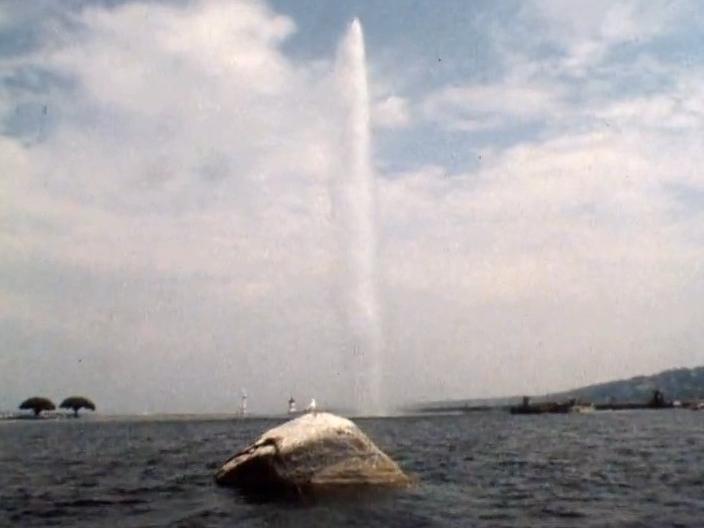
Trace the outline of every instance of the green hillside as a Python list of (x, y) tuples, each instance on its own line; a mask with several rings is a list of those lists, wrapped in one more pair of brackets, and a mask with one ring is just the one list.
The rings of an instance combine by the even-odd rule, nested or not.
[(571, 397), (596, 403), (605, 403), (611, 400), (619, 402), (637, 402), (646, 401), (651, 397), (654, 390), (658, 389), (663, 392), (667, 400), (704, 400), (704, 366), (693, 368), (683, 368), (668, 370), (649, 376), (639, 376), (628, 379), (596, 384), (569, 391), (549, 395), (546, 399), (561, 399)]
[[(542, 395), (532, 395), (532, 401), (562, 401), (572, 398), (597, 404), (614, 402), (619, 403), (646, 403), (652, 398), (654, 389), (660, 390), (667, 401), (704, 401), (704, 366), (693, 368), (681, 368), (668, 370), (649, 376), (641, 376), (586, 386), (567, 391)], [(518, 403), (523, 395), (515, 395), (510, 397), (478, 399), (449, 400), (419, 403), (410, 406), (405, 410), (414, 411), (463, 410), (502, 407)]]

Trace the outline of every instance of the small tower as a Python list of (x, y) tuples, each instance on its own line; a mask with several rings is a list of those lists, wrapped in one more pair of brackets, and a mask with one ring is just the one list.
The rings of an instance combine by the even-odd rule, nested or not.
[(239, 412), (241, 416), (246, 416), (248, 411), (247, 410), (247, 394), (246, 389), (242, 389), (242, 392), (240, 406)]
[(294, 414), (296, 411), (296, 402), (292, 395), (288, 401), (288, 414)]
[(310, 403), (306, 409), (306, 411), (311, 413), (315, 414), (317, 409), (317, 405), (315, 399), (316, 398), (312, 398)]

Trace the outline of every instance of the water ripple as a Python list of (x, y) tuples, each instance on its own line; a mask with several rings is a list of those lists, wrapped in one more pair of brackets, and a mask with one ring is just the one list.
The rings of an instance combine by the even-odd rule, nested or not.
[(700, 526), (704, 513), (702, 457), (698, 448), (704, 439), (704, 413), (672, 412), (600, 413), (588, 416), (551, 416), (517, 417), (495, 412), (463, 416), (365, 420), (359, 424), (410, 473), (418, 476), (419, 484), (410, 491), (378, 496), (365, 495), (303, 504), (251, 502), (232, 490), (215, 487), (211, 476), (220, 463), (275, 422), (262, 420), (203, 421), (88, 421), (45, 423), (4, 423), (0, 443), (0, 525), (86, 527), (99, 525), (128, 527), (157, 526), (233, 526), (395, 526), (399, 527), (482, 526)]

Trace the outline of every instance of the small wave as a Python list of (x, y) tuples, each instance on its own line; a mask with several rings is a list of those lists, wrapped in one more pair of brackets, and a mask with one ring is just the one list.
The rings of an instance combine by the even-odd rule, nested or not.
[(584, 513), (576, 510), (561, 509), (557, 509), (552, 507), (545, 507), (540, 511), (544, 514), (561, 518), (569, 518), (573, 519), (580, 518), (584, 518), (588, 516)]
[(143, 499), (128, 497), (111, 499), (105, 498), (82, 498), (66, 501), (62, 501), (56, 502), (56, 505), (63, 508), (90, 508), (111, 506), (118, 505), (137, 505), (146, 503), (147, 501)]

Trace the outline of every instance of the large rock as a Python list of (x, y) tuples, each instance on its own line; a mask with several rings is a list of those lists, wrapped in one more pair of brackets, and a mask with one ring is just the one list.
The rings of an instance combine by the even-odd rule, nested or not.
[(310, 491), (325, 489), (348, 488), (352, 486), (375, 486), (396, 487), (408, 485), (410, 481), (396, 463), (384, 453), (351, 421), (328, 413), (308, 413), (267, 431), (253, 444), (226, 461), (215, 475), (217, 484), (237, 487), (247, 491), (273, 493), (289, 490)]

